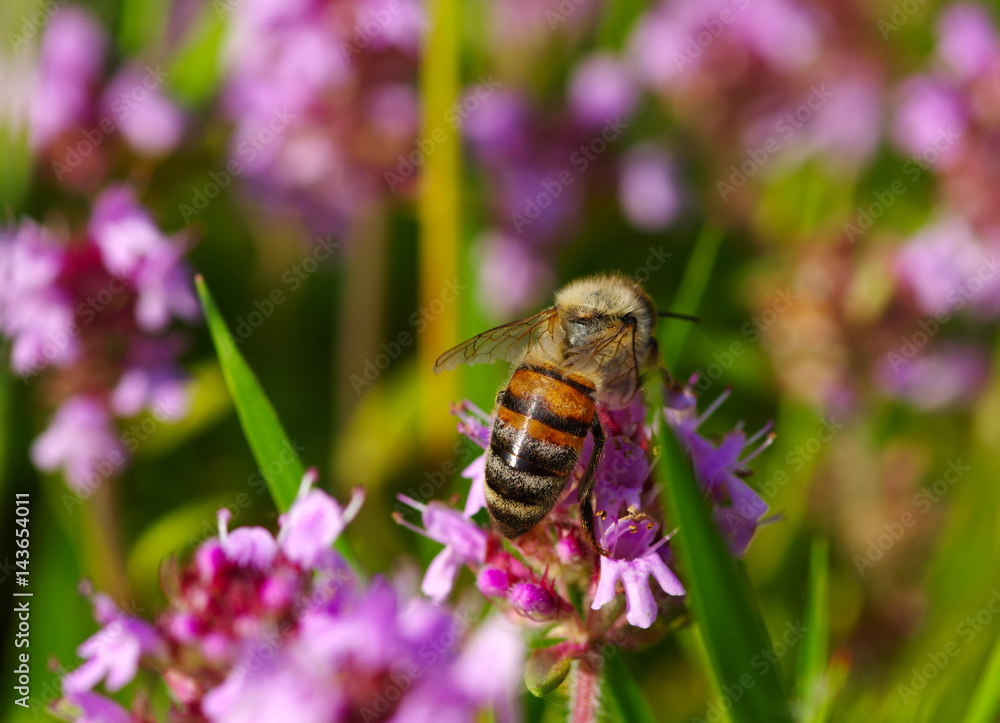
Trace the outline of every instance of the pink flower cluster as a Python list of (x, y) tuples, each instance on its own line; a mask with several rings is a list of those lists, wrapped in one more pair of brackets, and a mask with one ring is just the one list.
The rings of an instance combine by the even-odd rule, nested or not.
[[(475, 575), (477, 588), (512, 620), (558, 642), (559, 657), (582, 657), (612, 639), (620, 645), (638, 641), (635, 629), (649, 629), (661, 614), (672, 620), (683, 611), (684, 587), (672, 569), (673, 559), (657, 483), (653, 479), (653, 429), (646, 423), (647, 407), (638, 397), (628, 408), (613, 411), (597, 407), (607, 440), (597, 469), (594, 496), (597, 542), (610, 553), (605, 557), (594, 551), (581, 524), (576, 503), (576, 488), (592, 447), (589, 438), (563, 497), (543, 522), (515, 540), (507, 541), (472, 518), (485, 506), (485, 453), (462, 472), (472, 483), (464, 511), (434, 501), (423, 503), (401, 495), (400, 500), (421, 513), (422, 529), (397, 512), (396, 521), (444, 545), (429, 567), (423, 581), (423, 592), (439, 602), (449, 597), (461, 568), (468, 567)], [(721, 397), (707, 410), (698, 416), (691, 387), (670, 393), (666, 408), (658, 413), (692, 459), (697, 479), (712, 503), (719, 526), (735, 555), (742, 555), (767, 511), (766, 503), (742, 480), (751, 473), (745, 464), (770, 443), (770, 434), (752, 453), (743, 453), (769, 432), (767, 427), (749, 439), (741, 430), (732, 431), (714, 443), (697, 430), (725, 397)], [(491, 419), (468, 401), (457, 409), (460, 430), (481, 447), (488, 447)]]
[(361, 506), (363, 495), (357, 490), (346, 508), (313, 486), (315, 471), (308, 472), (294, 505), (280, 518), (278, 535), (258, 526), (228, 530), (228, 515), (219, 512), (219, 536), (203, 542), (186, 565), (170, 564), (164, 578), (169, 607), (152, 624), (120, 611), (105, 596), (94, 596), (96, 618), (104, 627), (77, 649), (84, 662), (63, 678), (64, 696), (54, 708), (68, 720), (122, 723), (152, 719), (141, 683), (130, 711), (94, 690), (100, 682), (112, 694), (134, 681), (140, 668), (154, 671), (171, 691), (171, 719), (228, 723), (282, 720), (310, 723), (367, 720), (418, 723), (429, 720), (473, 720), (477, 712), (491, 706), (501, 722), (516, 716), (513, 696), (520, 684), (524, 652), (519, 634), (499, 617), (476, 624), (467, 613), (453, 612), (410, 593), (404, 584), (378, 578), (364, 585), (332, 546)]
[(137, 441), (116, 431), (114, 417), (133, 417), (146, 409), (161, 423), (186, 416), (188, 403), (185, 378), (176, 363), (185, 341), (170, 331), (173, 319), (194, 322), (201, 315), (184, 258), (185, 241), (162, 233), (128, 187), (114, 185), (98, 198), (86, 230), (71, 236), (27, 220), (0, 243), (0, 334), (11, 340), (11, 368), (23, 378), (38, 374), (46, 396), (57, 409), (47, 429), (36, 440), (31, 451), (35, 465), (45, 471), (62, 470), (70, 488), (87, 495), (104, 479), (119, 472)]

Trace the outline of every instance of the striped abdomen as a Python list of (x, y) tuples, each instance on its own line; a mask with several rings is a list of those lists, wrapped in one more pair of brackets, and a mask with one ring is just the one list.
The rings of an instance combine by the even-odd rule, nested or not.
[(505, 537), (513, 538), (529, 530), (544, 518), (557, 502), (579, 457), (588, 430), (595, 415), (594, 386), (578, 378), (566, 379), (556, 368), (522, 365), (514, 373), (507, 388), (499, 398), (486, 461), (486, 491), (487, 507), (497, 527)]

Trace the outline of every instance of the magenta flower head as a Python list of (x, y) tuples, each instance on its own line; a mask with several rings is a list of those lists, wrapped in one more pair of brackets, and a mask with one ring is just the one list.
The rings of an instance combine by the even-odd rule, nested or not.
[[(71, 721), (151, 721), (147, 694), (137, 694), (131, 713), (93, 690), (102, 681), (107, 692), (119, 691), (146, 664), (170, 692), (169, 718), (234, 723), (287, 719), (307, 723), (337, 723), (381, 719), (389, 721), (475, 720), (479, 712), (492, 707), (499, 722), (517, 720), (516, 699), (526, 649), (516, 630), (497, 616), (482, 622), (413, 594), (405, 582), (377, 578), (364, 586), (332, 546), (357, 512), (364, 496), (357, 490), (345, 506), (314, 486), (317, 473), (310, 469), (292, 506), (281, 518), (277, 536), (261, 526), (229, 529), (229, 513), (219, 514), (219, 537), (203, 541), (189, 562), (168, 564), (164, 580), (169, 605), (152, 624), (123, 614), (102, 596), (95, 596), (96, 615), (105, 627), (79, 648), (86, 662), (63, 678), (64, 696), (53, 709)], [(448, 527), (454, 521), (436, 519), (430, 512), (431, 528)]]
[[(630, 646), (648, 643), (684, 616), (686, 589), (674, 570), (669, 531), (653, 475), (653, 428), (647, 422), (649, 407), (638, 395), (623, 409), (596, 408), (606, 440), (594, 476), (595, 541), (604, 554), (597, 552), (581, 522), (576, 488), (582, 478), (593, 443), (589, 436), (563, 495), (545, 519), (515, 539), (503, 539), (497, 531), (476, 521), (483, 516), (485, 475), (481, 456), (461, 473), (471, 484), (463, 513), (436, 502), (423, 504), (402, 496), (402, 500), (423, 513), (424, 530), (397, 517), (398, 522), (445, 545), (429, 567), (424, 580), (424, 592), (441, 602), (453, 591), (459, 566), (466, 566), (474, 573), (476, 588), (512, 622), (543, 643), (530, 658), (524, 673), (530, 689), (540, 695), (553, 690), (567, 676), (572, 659), (584, 659), (602, 645)], [(693, 386), (667, 389), (662, 419), (692, 457), (696, 476), (706, 497), (712, 501), (717, 522), (734, 555), (743, 554), (768, 507), (742, 479), (750, 474), (746, 464), (770, 443), (770, 435), (748, 453), (769, 431), (769, 425), (749, 439), (738, 429), (713, 442), (701, 435), (699, 428), (729, 393), (699, 415)], [(492, 418), (466, 401), (452, 409), (459, 419), (458, 430), (480, 447), (488, 447)]]
[(946, 5), (938, 19), (937, 30), (937, 55), (944, 64), (962, 80), (971, 78), (1000, 62), (1000, 43), (994, 23), (987, 9), (982, 5), (966, 2), (957, 2)]
[(94, 113), (94, 91), (102, 66), (107, 38), (99, 23), (87, 12), (78, 6), (69, 6), (54, 14), (43, 35), (39, 66), (31, 107), (30, 140), (32, 148), (37, 151), (49, 146), (62, 134), (89, 121)]
[(38, 375), (55, 410), (49, 427), (32, 446), (32, 461), (44, 471), (62, 470), (69, 485), (83, 498), (126, 466), (128, 454), (138, 448), (139, 441), (133, 434), (118, 431), (115, 418), (132, 416), (148, 410), (160, 421), (177, 421), (188, 414), (188, 380), (177, 361), (188, 343), (170, 327), (173, 320), (195, 321), (201, 316), (184, 256), (186, 244), (161, 232), (127, 185), (109, 187), (97, 199), (87, 229), (66, 238), (26, 219), (14, 233), (0, 241), (0, 333), (11, 341), (10, 365), (23, 378)]
[[(767, 503), (742, 479), (751, 473), (746, 464), (774, 442), (770, 422), (749, 438), (740, 429), (727, 433), (717, 444), (700, 435), (699, 428), (730, 395), (728, 388), (701, 415), (697, 413), (692, 387), (697, 383), (696, 377), (692, 377), (684, 391), (674, 399), (669, 401), (664, 413), (666, 421), (693, 462), (696, 479), (713, 504), (715, 518), (734, 555), (742, 556), (768, 509)], [(759, 441), (759, 445), (748, 454), (743, 451)]]
[(425, 576), (422, 587), (423, 592), (436, 601), (442, 601), (450, 594), (457, 576), (463, 564), (480, 565), (486, 560), (487, 535), (480, 527), (463, 514), (437, 502), (424, 505), (404, 495), (399, 495), (400, 500), (421, 512), (424, 528), (420, 529), (405, 521), (399, 514), (396, 519), (399, 523), (444, 545), (444, 549), (432, 561)]
[(162, 659), (167, 653), (166, 641), (151, 624), (119, 610), (110, 599), (103, 595), (94, 595), (95, 617), (103, 624), (103, 628), (80, 645), (76, 653), (86, 661), (63, 678), (63, 689), (72, 693), (90, 692), (103, 679), (105, 688), (110, 692), (118, 691), (133, 680), (139, 668), (140, 660), (145, 656)]
[(12, 340), (11, 365), (15, 373), (25, 375), (48, 364), (65, 365), (75, 360), (79, 352), (79, 341), (67, 332), (74, 319), (74, 298), (58, 282), (64, 263), (64, 250), (48, 230), (26, 220), (12, 236), (0, 239), (0, 332)]
[(230, 142), (231, 162), (239, 166), (248, 189), (265, 202), (265, 208), (285, 212), (318, 232), (343, 231), (375, 204), (413, 193), (418, 166), (406, 159), (415, 152), (419, 122), (419, 105), (416, 91), (417, 57), (426, 22), (422, 6), (414, 0), (350, 0), (334, 3), (311, 0), (280, 5), (268, 0), (247, 0), (227, 6), (227, 29), (223, 53), (223, 105), (235, 126)]

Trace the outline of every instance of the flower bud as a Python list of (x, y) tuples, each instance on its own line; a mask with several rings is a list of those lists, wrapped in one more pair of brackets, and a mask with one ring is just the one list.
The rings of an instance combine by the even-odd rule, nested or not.
[(500, 597), (505, 596), (510, 584), (509, 578), (506, 572), (494, 567), (486, 566), (480, 572), (477, 578), (477, 588), (487, 597)]
[(534, 620), (549, 620), (558, 613), (558, 606), (551, 593), (542, 586), (532, 583), (517, 583), (511, 588), (508, 598), (515, 609), (521, 614)]

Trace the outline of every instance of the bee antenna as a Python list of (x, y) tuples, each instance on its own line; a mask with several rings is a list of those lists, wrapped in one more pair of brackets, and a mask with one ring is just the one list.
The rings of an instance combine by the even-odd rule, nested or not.
[(700, 318), (696, 316), (664, 311), (659, 311), (656, 316), (673, 318), (690, 321), (696, 323), (700, 322)]

